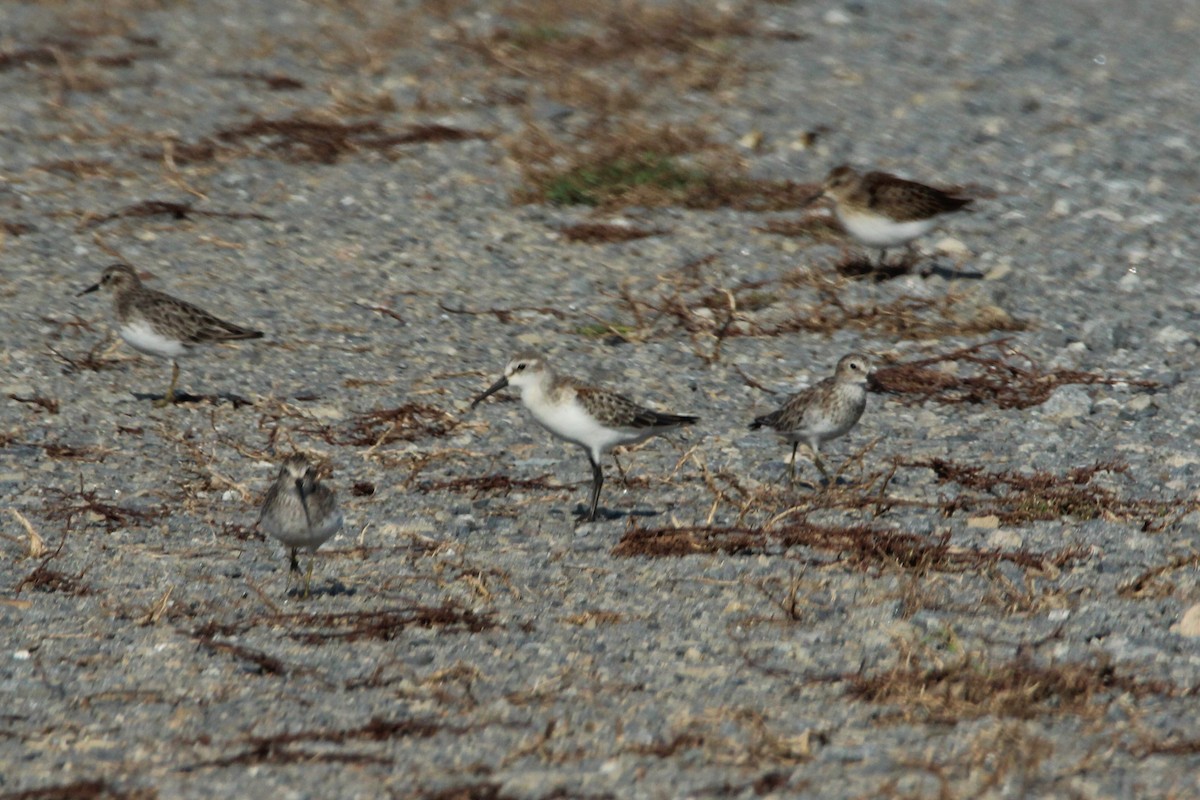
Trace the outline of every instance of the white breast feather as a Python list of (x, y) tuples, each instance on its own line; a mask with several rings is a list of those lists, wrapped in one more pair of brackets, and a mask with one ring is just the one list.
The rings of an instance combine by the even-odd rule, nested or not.
[(120, 334), (123, 340), (136, 350), (146, 354), (164, 358), (177, 358), (189, 352), (181, 342), (164, 336), (143, 320), (133, 320), (120, 326)]
[(891, 247), (906, 243), (932, 230), (937, 222), (937, 218), (900, 222), (895, 222), (879, 215), (845, 214), (839, 212), (838, 216), (843, 225), (852, 236), (866, 246), (881, 248)]

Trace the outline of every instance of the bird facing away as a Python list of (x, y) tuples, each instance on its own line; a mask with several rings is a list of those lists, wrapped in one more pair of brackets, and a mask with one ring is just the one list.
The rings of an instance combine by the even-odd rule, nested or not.
[(635, 444), (654, 436), (697, 421), (699, 417), (661, 413), (641, 406), (617, 393), (584, 384), (569, 377), (556, 375), (540, 354), (527, 352), (516, 356), (507, 364), (503, 376), (472, 401), (472, 409), (489, 396), (509, 385), (518, 389), (523, 403), (537, 422), (557, 437), (583, 448), (587, 454), (592, 468), (592, 483), (587, 521), (595, 520), (603, 479), (601, 458), (617, 446)]
[[(343, 516), (337, 506), (335, 491), (319, 482), (316, 470), (303, 455), (291, 455), (283, 462), (276, 479), (265, 495), (260, 514), (259, 524), (261, 529), (290, 548), (290, 574), (300, 572), (297, 556), (298, 549), (305, 548), (314, 554), (318, 547), (334, 535), (342, 526)], [(315, 556), (310, 559), (305, 577), (303, 597), (308, 597)]]
[(819, 450), (821, 444), (846, 434), (856, 425), (864, 412), (866, 400), (866, 385), (871, 366), (867, 355), (849, 354), (839, 360), (834, 375), (792, 396), (776, 411), (756, 418), (749, 427), (752, 431), (767, 426), (782, 435), (785, 440), (793, 444), (792, 459), (789, 479), (794, 478), (797, 448), (802, 442), (811, 450), (813, 461), (827, 483), (829, 475), (820, 457)]
[(145, 287), (135, 271), (128, 265), (117, 263), (106, 268), (98, 282), (80, 292), (77, 297), (103, 289), (112, 290), (114, 314), (119, 333), (124, 341), (141, 353), (172, 360), (173, 368), (171, 382), (163, 398), (153, 405), (160, 407), (173, 403), (179, 375), (178, 359), (190, 353), (196, 345), (230, 341), (262, 338), (263, 332), (248, 329), (226, 322), (196, 306), (164, 293)]
[(961, 209), (973, 202), (973, 198), (961, 197), (945, 191), (884, 172), (859, 173), (847, 164), (832, 169), (824, 181), (822, 192), (813, 198), (826, 197), (833, 201), (837, 218), (853, 239), (868, 247), (879, 249), (881, 265), (889, 247), (908, 245), (916, 238), (927, 233), (937, 225), (941, 216)]

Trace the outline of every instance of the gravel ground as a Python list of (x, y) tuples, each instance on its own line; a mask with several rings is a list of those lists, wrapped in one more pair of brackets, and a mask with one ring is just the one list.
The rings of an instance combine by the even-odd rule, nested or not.
[[(624, 4), (614, 18), (544, 20), (498, 2), (68, 2), (0, 7), (0, 297), (8, 324), (0, 371), (3, 511), (0, 797), (350, 797), (493, 798), (1197, 796), (1200, 792), (1198, 625), (1183, 616), (1200, 598), (1196, 575), (1197, 421), (1196, 142), (1200, 79), (1194, 15), (1164, 3), (767, 3), (693, 8), (666, 37), (611, 54), (577, 44), (636, 34), (663, 6)], [(524, 160), (540, 135), (567, 142), (617, 118), (700, 129), (745, 178), (813, 182), (843, 160), (980, 191), (987, 197), (922, 241), (922, 269), (885, 281), (839, 274), (854, 248), (842, 240), (778, 232), (824, 218), (796, 210), (521, 204)], [(578, 523), (589, 476), (585, 457), (537, 428), (508, 393), (465, 413), (516, 349), (543, 349), (559, 368), (703, 423), (625, 455), (626, 486), (608, 465), (603, 521)], [(154, 409), (171, 369), (118, 343), (103, 296), (74, 297), (119, 257), (158, 287), (266, 332), (266, 340), (210, 349), (182, 365), (189, 402)], [(876, 356), (881, 384), (858, 428), (828, 448), (836, 485), (785, 484), (787, 446), (745, 425), (856, 349)], [(324, 462), (344, 504), (346, 527), (318, 553), (312, 598), (287, 592), (286, 553), (256, 530), (257, 506), (283, 455), (298, 450)], [(363, 126), (343, 151), (323, 140), (284, 147), (286, 129), (263, 122), (303, 118)], [(629, 242), (573, 242), (562, 229), (586, 221), (660, 230)], [(921, 396), (913, 387), (988, 376), (999, 394)], [(577, 49), (577, 63), (528, 58), (560, 40)], [(909, 363), (975, 347), (916, 375)]]

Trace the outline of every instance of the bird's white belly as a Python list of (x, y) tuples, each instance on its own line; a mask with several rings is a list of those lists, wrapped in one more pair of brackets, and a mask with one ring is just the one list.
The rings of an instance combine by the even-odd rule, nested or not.
[(136, 350), (146, 354), (163, 358), (177, 358), (187, 353), (188, 349), (178, 339), (174, 339), (164, 336), (143, 320), (133, 320), (120, 326), (119, 332), (123, 340)]
[(896, 222), (880, 215), (844, 213), (838, 212), (839, 219), (850, 235), (866, 246), (880, 248), (897, 246), (908, 242), (932, 230), (937, 222), (937, 218), (900, 222)]
[(615, 429), (606, 428), (584, 411), (582, 407), (575, 403), (567, 403), (561, 405), (530, 409), (538, 423), (557, 436), (591, 450), (602, 453), (610, 451), (616, 445), (634, 442), (644, 437)]
[(311, 529), (303, 528), (285, 528), (279, 525), (275, 519), (264, 519), (262, 523), (269, 534), (287, 546), (301, 548), (310, 548), (314, 550), (330, 538), (341, 528), (344, 518), (342, 512), (338, 511), (320, 524)]

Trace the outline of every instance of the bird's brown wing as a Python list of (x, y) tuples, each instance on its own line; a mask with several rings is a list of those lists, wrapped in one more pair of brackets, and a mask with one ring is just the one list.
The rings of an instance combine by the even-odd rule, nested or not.
[(867, 198), (868, 207), (874, 209), (886, 209), (889, 216), (899, 222), (927, 219), (935, 215), (957, 211), (972, 202), (972, 198), (956, 196), (939, 189), (882, 172), (871, 172), (864, 176), (863, 185)]
[(667, 427), (692, 423), (697, 421), (698, 417), (658, 412), (640, 405), (617, 393), (595, 387), (575, 385), (574, 389), (579, 400), (585, 410), (604, 425), (616, 428), (630, 428), (637, 429)]

